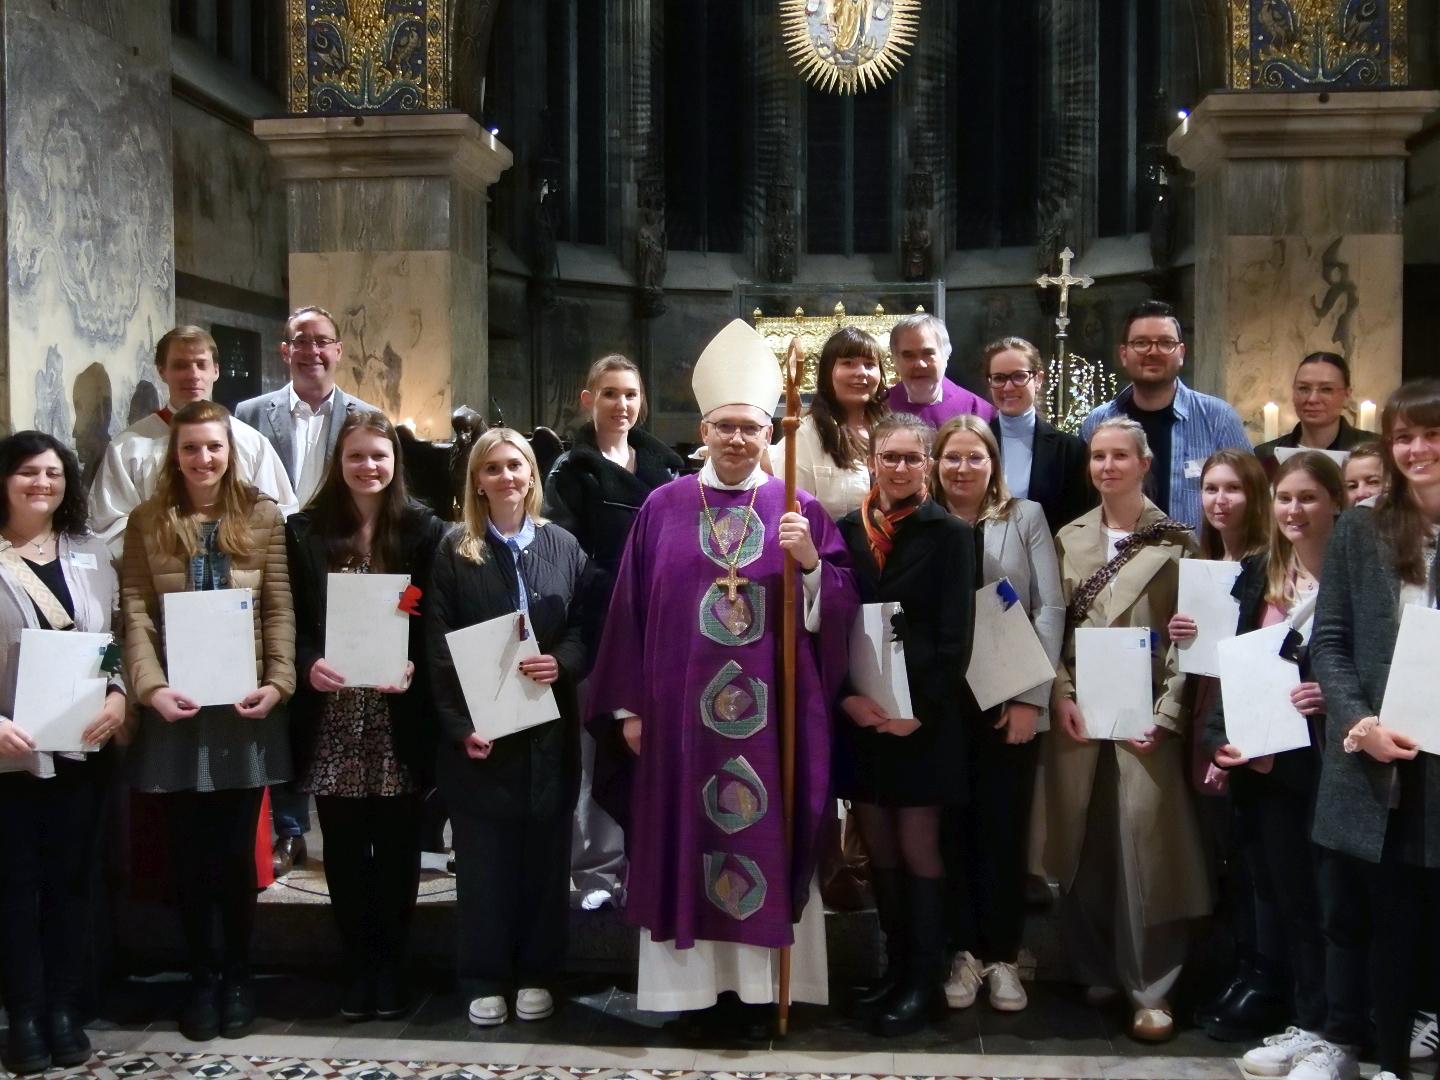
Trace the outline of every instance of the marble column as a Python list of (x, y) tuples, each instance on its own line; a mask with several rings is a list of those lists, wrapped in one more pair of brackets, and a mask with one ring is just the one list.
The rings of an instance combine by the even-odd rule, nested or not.
[(487, 190), (512, 163), (510, 150), (463, 112), (335, 117), (296, 117), (255, 121), (255, 135), (266, 145), (287, 192), (290, 306), (313, 304), (333, 312), (345, 347), (339, 381), (344, 388), (383, 409), (394, 421), (411, 420), (422, 439), (447, 438), (451, 408), (464, 404), (488, 414)]
[(97, 4), (84, 0), (9, 0), (0, 7), (4, 35), (3, 114), (4, 181), (0, 201), (8, 232), (0, 340), (4, 401), (0, 421), (8, 430), (37, 428), (74, 444), (88, 473), (95, 467), (111, 435), (128, 424), (132, 398), (154, 407), (153, 342), (170, 327), (174, 311), (174, 264), (169, 5), (162, 0)]
[(1323, 93), (1215, 93), (1205, 98), (1169, 139), (1168, 148), (1195, 177), (1195, 324), (1186, 377), (1199, 389), (1229, 399), (1258, 439), (1265, 401), (1280, 403), (1283, 431), (1295, 423), (1288, 390), (1297, 361), (1309, 351), (1328, 350), (1344, 355), (1353, 367), (1355, 398), (1382, 401), (1400, 380), (1405, 141), (1440, 104), (1440, 92), (1394, 91)]

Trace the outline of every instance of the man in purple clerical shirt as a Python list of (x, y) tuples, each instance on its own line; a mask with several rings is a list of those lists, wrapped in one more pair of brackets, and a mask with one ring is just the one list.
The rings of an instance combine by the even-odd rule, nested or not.
[[(783, 483), (760, 468), (781, 388), (777, 360), (753, 327), (736, 319), (709, 344), (694, 371), (694, 390), (704, 418), (699, 431), (710, 453), (703, 470), (653, 490), (637, 515), (626, 545), (587, 695), (587, 724), (597, 741), (595, 797), (625, 829), (628, 874), (624, 918), (641, 928), (636, 1004), (653, 1011), (710, 1010), (725, 992), (756, 1008), (774, 997), (776, 948), (793, 945), (792, 999), (825, 1003), (827, 992), (823, 913), (813, 874), (826, 819), (834, 814), (830, 759), (833, 710), (848, 659), (847, 638), (859, 598), (842, 539), (819, 503), (800, 491), (798, 513), (785, 506)], [(779, 632), (785, 554), (797, 564), (796, 762), (793, 849), (786, 841), (780, 771), (781, 670)], [(750, 1030), (768, 1014), (721, 1007), (719, 1015)]]
[(917, 313), (901, 318), (891, 330), (890, 350), (900, 381), (889, 389), (886, 401), (891, 410), (915, 415), (937, 429), (955, 415), (974, 414), (989, 422), (996, 416), (993, 406), (978, 396), (950, 381), (945, 375), (951, 351), (949, 333), (944, 321), (931, 314)]

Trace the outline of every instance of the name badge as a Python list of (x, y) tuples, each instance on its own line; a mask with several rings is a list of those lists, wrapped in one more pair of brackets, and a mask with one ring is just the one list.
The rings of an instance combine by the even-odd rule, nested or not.
[(69, 556), (73, 566), (78, 569), (89, 570), (94, 570), (98, 569), (97, 559), (95, 555), (90, 553), (72, 552)]
[(1203, 461), (1197, 460), (1190, 460), (1185, 463), (1184, 472), (1185, 479), (1198, 479), (1201, 477), (1203, 468)]

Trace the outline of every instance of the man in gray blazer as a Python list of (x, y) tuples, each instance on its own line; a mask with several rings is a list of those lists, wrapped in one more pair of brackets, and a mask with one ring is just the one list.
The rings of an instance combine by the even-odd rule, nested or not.
[[(236, 407), (235, 415), (271, 442), (293, 485), (301, 508), (305, 506), (320, 486), (347, 413), (378, 409), (336, 387), (335, 374), (343, 349), (333, 317), (325, 309), (309, 306), (297, 309), (288, 317), (280, 350), (292, 380), (279, 390), (244, 401)], [(270, 789), (275, 835), (272, 851), (274, 872), (278, 878), (307, 858), (304, 834), (309, 831), (309, 799), (295, 781)]]

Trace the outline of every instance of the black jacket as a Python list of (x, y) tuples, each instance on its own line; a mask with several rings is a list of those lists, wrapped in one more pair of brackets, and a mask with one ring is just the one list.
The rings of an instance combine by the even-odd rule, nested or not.
[(522, 553), (524, 576), (529, 596), (529, 624), (541, 653), (555, 656), (561, 676), (553, 686), (561, 719), (497, 739), (488, 758), (476, 761), (466, 756), (462, 743), (474, 729), (445, 637), (446, 633), (518, 611), (515, 561), (507, 547), (489, 536), (485, 561), (478, 565), (458, 553), (459, 529), (447, 536), (437, 556), (432, 577), (433, 602), (426, 607), (427, 650), (440, 729), (440, 741), (436, 761), (438, 783), (450, 808), (490, 818), (550, 817), (569, 813), (576, 801), (579, 781), (578, 706), (575, 689), (589, 668), (581, 631), (583, 605), (578, 602), (585, 585), (587, 559), (574, 536), (553, 523), (540, 525), (532, 543)]
[[(324, 540), (314, 532), (309, 514), (297, 512), (286, 521), (287, 549), (296, 628), (296, 666), (297, 690), (289, 706), (290, 734), (297, 778), (305, 775), (312, 757), (325, 695), (311, 688), (308, 674), (316, 661), (323, 658), (329, 566)], [(421, 618), (410, 619), (409, 657), (416, 667), (411, 686), (407, 693), (387, 696), (392, 722), (392, 735), (396, 756), (424, 783), (431, 773), (435, 733), (434, 708), (424, 651), (424, 628)], [(421, 611), (431, 602), (430, 572), (446, 525), (427, 508), (416, 505), (402, 527), (403, 552), (400, 566), (384, 568), (386, 573), (407, 573), (422, 592)]]
[[(1027, 498), (1042, 505), (1052, 535), (1099, 503), (1098, 496), (1088, 479), (1086, 444), (1077, 436), (1061, 431), (1037, 415)], [(1003, 445), (998, 418), (989, 422), (1003, 456)]]
[(965, 682), (973, 632), (975, 591), (980, 582), (981, 549), (974, 529), (929, 499), (898, 527), (894, 545), (881, 572), (876, 566), (858, 510), (838, 522), (855, 568), (862, 603), (899, 602), (904, 609), (895, 626), (904, 645), (912, 702), (921, 729), (908, 736), (883, 735), (856, 726), (843, 713), (839, 720), (847, 742), (856, 784), (845, 795), (884, 805), (932, 805), (964, 801), (965, 750), (973, 703)]

